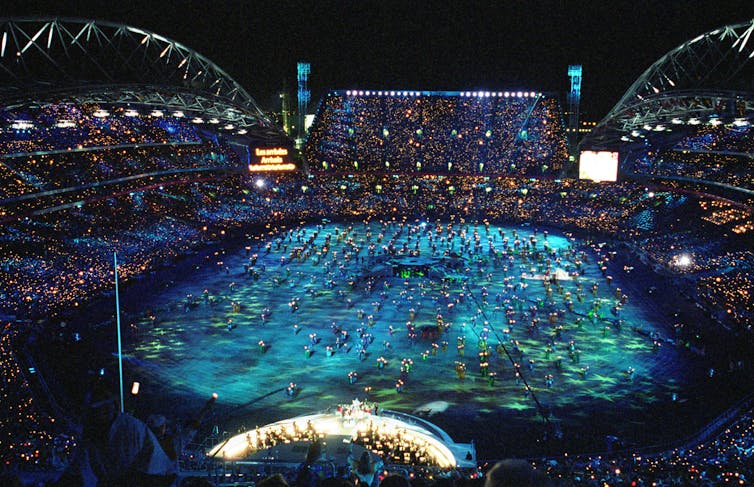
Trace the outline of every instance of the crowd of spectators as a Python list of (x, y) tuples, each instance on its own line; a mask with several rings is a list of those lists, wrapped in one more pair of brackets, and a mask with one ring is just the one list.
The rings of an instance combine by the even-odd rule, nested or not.
[(629, 172), (657, 177), (680, 178), (725, 185), (733, 188), (754, 189), (754, 177), (751, 170), (754, 159), (754, 146), (751, 135), (754, 130), (749, 126), (721, 125), (701, 125), (670, 148), (640, 153), (626, 162), (625, 170)]
[(57, 423), (44, 406), (39, 405), (39, 397), (32, 389), (29, 376), (37, 373), (34, 368), (24, 367), (18, 354), (15, 349), (19, 341), (18, 336), (26, 333), (26, 329), (14, 323), (4, 323), (0, 332), (0, 392), (2, 399), (0, 410), (0, 461), (4, 466), (12, 465), (20, 461), (35, 468), (58, 468), (62, 466), (75, 445), (73, 439), (65, 434), (65, 425)]
[(29, 107), (0, 112), (0, 153), (6, 161), (20, 157), (24, 158), (29, 154), (58, 152), (107, 147), (175, 143), (199, 143), (200, 139), (195, 128), (180, 117), (158, 111), (140, 114), (137, 110), (121, 107), (109, 110), (97, 104), (57, 103), (33, 108)]
[(330, 92), (322, 101), (304, 151), (311, 170), (338, 172), (390, 172), (428, 174), (489, 174), (515, 176), (539, 176), (559, 173), (567, 161), (565, 134), (560, 108), (556, 98), (538, 93), (441, 93), (443, 92), (383, 94), (376, 92)]
[(574, 456), (532, 463), (547, 471), (549, 478), (556, 479), (565, 485), (588, 486), (618, 485), (663, 486), (749, 485), (754, 475), (754, 410), (750, 409), (738, 417), (718, 434), (705, 441), (658, 453), (642, 454), (637, 452), (612, 456)]

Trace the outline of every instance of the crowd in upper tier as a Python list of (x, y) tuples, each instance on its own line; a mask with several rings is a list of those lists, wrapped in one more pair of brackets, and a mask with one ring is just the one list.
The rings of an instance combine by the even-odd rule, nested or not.
[(538, 177), (557, 173), (567, 161), (566, 144), (561, 112), (556, 98), (530, 92), (524, 96), (505, 96), (495, 93), (491, 96), (465, 96), (436, 93), (413, 96), (380, 96), (375, 92), (369, 95), (332, 92), (325, 96), (320, 106), (305, 149), (306, 156), (312, 169), (336, 172), (384, 172), (446, 174), (477, 174)]
[(141, 113), (133, 109), (121, 108), (107, 110), (96, 104), (79, 105), (71, 103), (60, 103), (56, 104), (46, 104), (40, 107), (0, 111), (0, 153), (6, 159), (38, 153), (79, 150), (104, 147), (175, 143), (198, 143), (200, 140), (195, 128), (180, 117), (160, 111)]
[(119, 109), (105, 115), (100, 107), (87, 105), (80, 107), (69, 104), (57, 104), (18, 113), (0, 112), (0, 201), (7, 200), (30, 200), (32, 196), (49, 192), (60, 194), (75, 188), (90, 190), (97, 185), (145, 176), (161, 178), (170, 173), (206, 168), (227, 168), (239, 162), (221, 150), (213, 151), (215, 139), (201, 136), (193, 124), (184, 118), (168, 117), (159, 112), (148, 115), (140, 115), (134, 111)]
[(629, 172), (649, 175), (657, 177), (684, 178), (715, 183), (748, 190), (754, 189), (754, 144), (752, 135), (754, 131), (750, 126), (703, 125), (689, 135), (682, 138), (670, 148), (660, 150), (656, 153), (652, 151), (644, 152), (627, 161), (625, 169)]

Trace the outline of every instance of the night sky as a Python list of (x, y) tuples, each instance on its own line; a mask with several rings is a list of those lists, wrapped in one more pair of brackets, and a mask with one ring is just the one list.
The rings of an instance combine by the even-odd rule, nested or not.
[(546, 1), (536, 2), (514, 1), (380, 1), (312, 1), (308, 2), (207, 0), (39, 1), (5, 0), (0, 16), (51, 15), (91, 18), (120, 22), (150, 30), (182, 43), (207, 56), (242, 84), (264, 109), (275, 109), (285, 83), (292, 96), (296, 90), (296, 61), (310, 61), (312, 68), (309, 85), (315, 103), (327, 89), (494, 90), (522, 89), (565, 93), (568, 89), (567, 64), (582, 64), (584, 71), (582, 89), (582, 119), (600, 120), (641, 73), (669, 50), (698, 35), (721, 26), (742, 22), (754, 18), (754, 0), (690, 1)]

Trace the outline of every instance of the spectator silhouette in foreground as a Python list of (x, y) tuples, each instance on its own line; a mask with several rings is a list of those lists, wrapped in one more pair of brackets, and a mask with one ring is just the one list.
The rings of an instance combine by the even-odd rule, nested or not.
[(497, 463), (487, 472), (484, 487), (550, 487), (552, 484), (545, 474), (540, 471), (535, 470), (530, 463), (524, 460), (516, 459), (506, 459)]
[(351, 468), (352, 473), (359, 479), (359, 483), (368, 486), (374, 485), (376, 474), (383, 465), (381, 461), (374, 461), (367, 450), (363, 451), (358, 459), (356, 459), (353, 453), (353, 442), (351, 445), (351, 452), (348, 457), (348, 462)]
[(113, 392), (114, 388), (103, 381), (97, 381), (86, 396), (85, 404), (83, 437), (69, 468), (65, 471), (55, 485), (61, 487), (163, 487), (171, 484), (175, 479), (173, 464), (161, 447), (157, 439), (144, 422), (128, 414), (120, 412), (117, 398)]
[(383, 478), (378, 487), (410, 487), (410, 483), (408, 479), (404, 476), (399, 474), (390, 474)]
[(256, 487), (289, 487), (289, 483), (285, 479), (280, 473), (276, 473), (265, 478), (258, 483)]
[(163, 450), (173, 464), (175, 474), (180, 473), (179, 459), (185, 447), (192, 441), (201, 425), (203, 418), (210, 410), (214, 404), (217, 398), (217, 394), (213, 394), (198, 412), (193, 417), (186, 421), (173, 424), (172, 428), (168, 428), (168, 422), (165, 416), (158, 414), (152, 414), (147, 419), (147, 424), (157, 439)]

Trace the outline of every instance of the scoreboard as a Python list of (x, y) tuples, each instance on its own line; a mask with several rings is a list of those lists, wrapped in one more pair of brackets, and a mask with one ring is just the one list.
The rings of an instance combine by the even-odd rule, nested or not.
[(290, 149), (282, 147), (264, 148), (256, 147), (252, 155), (248, 168), (250, 172), (274, 172), (295, 171), (296, 166), (290, 159)]

